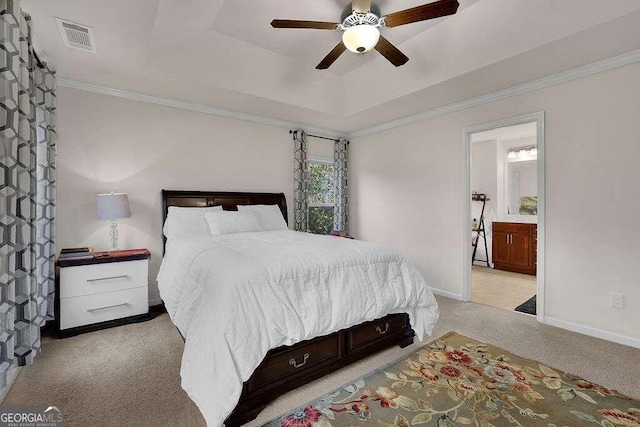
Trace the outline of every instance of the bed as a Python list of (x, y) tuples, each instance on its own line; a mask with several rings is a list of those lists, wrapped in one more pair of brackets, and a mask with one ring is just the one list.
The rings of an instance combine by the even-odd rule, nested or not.
[[(165, 241), (165, 254), (158, 279), (160, 292), (168, 312), (186, 342), (181, 370), (182, 386), (199, 408), (209, 425), (241, 425), (255, 418), (270, 401), (287, 392), (395, 344), (404, 347), (412, 343), (415, 335), (430, 334), (438, 315), (435, 299), (419, 274), (406, 261), (399, 251), (353, 240), (283, 230)], [(287, 221), (287, 207), (284, 193), (261, 193), (174, 191), (162, 190), (162, 215), (164, 224), (169, 207), (205, 207), (222, 206), (224, 210), (237, 210), (238, 205), (277, 205)], [(367, 294), (369, 280), (357, 280), (368, 284), (356, 285), (352, 280), (357, 274), (374, 277), (371, 282), (379, 281), (377, 276), (388, 277), (389, 284)], [(363, 267), (360, 259), (372, 260)]]

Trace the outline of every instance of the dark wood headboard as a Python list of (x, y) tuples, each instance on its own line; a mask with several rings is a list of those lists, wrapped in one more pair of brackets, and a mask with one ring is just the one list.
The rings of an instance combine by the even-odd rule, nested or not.
[[(288, 223), (287, 205), (284, 193), (261, 193), (239, 192), (196, 191), (162, 190), (162, 225), (165, 221), (168, 213), (169, 206), (188, 207), (203, 207), (222, 206), (224, 210), (237, 210), (237, 205), (254, 205), (258, 204), (271, 205), (278, 205), (286, 222)], [(166, 240), (163, 234), (163, 253)]]

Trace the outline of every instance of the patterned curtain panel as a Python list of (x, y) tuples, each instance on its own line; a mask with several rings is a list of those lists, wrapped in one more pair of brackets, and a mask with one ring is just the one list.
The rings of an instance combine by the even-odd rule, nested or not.
[(334, 229), (343, 232), (348, 232), (348, 155), (349, 141), (342, 139), (335, 142), (334, 151), (334, 171), (335, 175), (334, 184), (335, 185), (334, 192)]
[(297, 130), (293, 132), (294, 150), (294, 230), (299, 231), (308, 231), (308, 180), (307, 157), (308, 148), (307, 143), (307, 134), (301, 130)]
[(53, 318), (54, 268), (55, 164), (56, 151), (55, 140), (55, 72), (37, 60), (31, 44), (30, 21), (22, 15), (18, 0), (0, 0), (0, 30), (2, 38), (0, 85), (0, 108), (4, 109), (0, 117), (0, 247), (0, 388), (4, 388), (7, 384), (12, 367), (30, 364), (40, 349), (40, 328), (46, 320)]

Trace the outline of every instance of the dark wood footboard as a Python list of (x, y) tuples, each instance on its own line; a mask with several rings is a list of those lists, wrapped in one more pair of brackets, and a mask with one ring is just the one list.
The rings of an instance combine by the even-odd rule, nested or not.
[(284, 346), (270, 351), (249, 380), (244, 383), (242, 395), (234, 411), (225, 421), (225, 425), (229, 427), (239, 426), (252, 420), (272, 401), (281, 395), (361, 359), (395, 345), (406, 347), (413, 342), (415, 332), (411, 329), (407, 314), (393, 314), (371, 322), (367, 322), (329, 335), (302, 342), (292, 346)]

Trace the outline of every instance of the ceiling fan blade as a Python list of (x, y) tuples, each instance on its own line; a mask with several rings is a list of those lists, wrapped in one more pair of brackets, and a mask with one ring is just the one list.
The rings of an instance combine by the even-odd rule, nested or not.
[(346, 46), (341, 42), (316, 66), (316, 69), (322, 70), (330, 67), (346, 49)]
[(271, 22), (271, 26), (274, 28), (304, 29), (312, 29), (335, 30), (339, 27), (337, 23), (315, 21), (287, 20), (282, 20), (276, 19)]
[(371, 0), (353, 0), (352, 3), (352, 10), (355, 12), (362, 13), (366, 13), (370, 12), (371, 8)]
[(459, 2), (456, 0), (441, 0), (435, 2), (393, 13), (386, 16), (386, 27), (394, 27), (445, 16), (455, 14), (459, 6)]
[(380, 53), (395, 66), (398, 67), (404, 64), (410, 59), (405, 55), (397, 48), (386, 39), (384, 37), (380, 36), (378, 44), (374, 48)]

